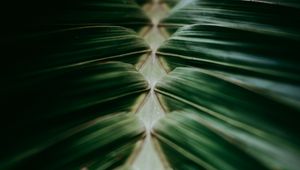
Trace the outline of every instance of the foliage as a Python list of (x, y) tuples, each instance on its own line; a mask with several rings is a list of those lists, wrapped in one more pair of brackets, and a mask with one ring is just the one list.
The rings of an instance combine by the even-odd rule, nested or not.
[[(299, 169), (300, 149), (300, 140), (298, 123), (300, 108), (300, 62), (298, 58), (300, 45), (300, 3), (296, 0), (267, 0), (257, 1), (235, 0), (171, 0), (161, 1), (105, 0), (45, 1), (35, 2), (32, 0), (16, 4), (12, 2), (8, 3), (7, 9), (17, 11), (22, 15), (10, 15), (3, 21), (5, 30), (1, 40), (2, 53), (5, 57), (1, 69), (1, 94), (3, 101), (1, 115), (1, 139), (0, 169), (127, 169), (139, 150), (139, 145), (149, 133), (145, 133), (145, 128), (135, 114), (139, 107), (143, 106), (147, 94), (156, 95), (160, 103), (166, 114), (153, 128), (151, 133), (164, 164), (179, 170), (212, 169), (236, 170), (245, 169), (274, 169), (295, 170)], [(161, 64), (150, 68), (164, 68), (168, 74), (158, 81), (153, 90), (139, 71), (148, 56), (156, 56)], [(143, 5), (149, 8), (157, 3), (162, 8), (168, 6), (171, 10), (169, 16), (160, 21), (158, 30), (142, 10)], [(156, 33), (170, 36), (158, 49), (153, 51), (141, 36), (153, 25)], [(162, 73), (156, 69), (152, 73)], [(152, 36), (151, 41), (157, 37), (163, 36)]]

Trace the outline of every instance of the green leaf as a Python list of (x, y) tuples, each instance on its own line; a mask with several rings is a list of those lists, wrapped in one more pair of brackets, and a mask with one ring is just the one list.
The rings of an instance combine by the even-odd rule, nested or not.
[(140, 5), (145, 5), (143, 4), (151, 3), (151, 0), (135, 0), (136, 3)]
[[(296, 109), (280, 103), (220, 78), (205, 70), (194, 68), (178, 68), (171, 72), (158, 83), (155, 90), (158, 94), (159, 99), (164, 105), (166, 110), (171, 113), (165, 118), (160, 121), (155, 127), (154, 134), (158, 139), (168, 157), (170, 162), (175, 168), (182, 169), (254, 169), (294, 169), (298, 169), (299, 165), (300, 150), (299, 145), (300, 140), (298, 131), (296, 127), (298, 123), (299, 113)], [(179, 154), (179, 157), (171, 156)]]
[[(143, 136), (143, 127), (135, 117), (122, 113), (120, 114), (110, 115), (105, 117), (101, 117), (74, 127), (68, 130), (65, 130), (61, 133), (53, 135), (54, 139), (47, 139), (43, 145), (36, 145), (25, 153), (18, 153), (13, 159), (6, 162), (5, 163), (13, 165), (9, 168), (26, 169), (79, 169), (83, 168), (90, 169), (97, 169), (101, 170), (106, 169), (111, 169), (122, 165), (128, 157), (135, 146), (135, 143)], [(5, 165), (1, 168), (7, 168)]]
[[(144, 128), (134, 113), (136, 112), (149, 90), (148, 83), (141, 74), (137, 71), (151, 52), (147, 43), (135, 32), (148, 25), (150, 21), (135, 2), (128, 0), (104, 0), (100, 1), (90, 0), (58, 1), (52, 0), (40, 2), (30, 0), (13, 4), (4, 4), (5, 8), (10, 9), (8, 19), (3, 21), (4, 29), (1, 44), (3, 48), (2, 53), (6, 55), (5, 60), (1, 66), (1, 72), (2, 82), (1, 91), (3, 102), (1, 118), (1, 134), (6, 137), (1, 142), (0, 169), (113, 169), (119, 167), (123, 168), (124, 164), (131, 159), (133, 148), (136, 152), (137, 141), (141, 141), (144, 136)], [(11, 15), (12, 11), (18, 11), (18, 15)]]
[[(280, 169), (295, 170), (299, 169), (300, 141), (297, 122), (300, 109), (300, 63), (297, 58), (300, 41), (300, 3), (295, 0), (264, 0), (258, 1), (236, 0), (139, 0), (68, 0), (64, 1), (48, 0), (37, 2), (29, 0), (22, 2), (13, 1), (3, 4), (5, 17), (2, 21), (4, 30), (1, 41), (3, 58), (1, 68), (1, 93), (2, 101), (1, 120), (1, 139), (0, 169), (125, 169), (135, 168), (154, 169), (151, 163), (160, 169), (235, 169)], [(168, 114), (151, 129), (154, 122), (163, 115), (164, 111)], [(165, 71), (161, 66), (163, 65), (169, 74), (155, 84)], [(169, 10), (168, 6), (172, 8), (170, 16), (160, 21)], [(177, 32), (159, 48), (162, 42), (177, 30)], [(18, 15), (11, 15), (17, 11)], [(155, 138), (151, 138), (150, 131)]]
[(286, 36), (295, 37), (299, 38), (299, 20), (300, 16), (299, 7), (300, 7), (299, 2), (294, 0), (288, 1), (269, 0), (261, 1), (232, 0), (231, 0), (187, 0), (179, 2), (177, 6), (175, 6), (171, 12), (170, 16), (165, 19), (160, 25), (166, 27), (171, 32), (184, 25), (209, 23), (227, 27), (228, 26), (250, 30), (269, 32), (273, 34), (280, 35), (282, 34)]
[[(1, 159), (0, 165), (4, 167), (8, 166), (33, 167), (28, 169), (66, 169), (63, 167), (74, 167), (75, 169), (84, 164), (95, 166), (95, 164), (106, 169), (120, 162), (114, 153), (128, 154), (129, 148), (133, 147), (134, 143), (140, 136), (143, 130), (133, 115), (127, 117), (125, 113), (118, 116), (110, 115), (119, 112), (135, 112), (140, 99), (148, 90), (148, 84), (132, 65), (118, 62), (101, 64), (92, 64), (74, 67), (70, 69), (64, 69), (21, 78), (11, 83), (9, 88), (1, 96), (5, 98), (3, 110), (8, 110), (1, 115), (1, 134), (6, 136), (1, 145), (6, 147), (1, 151), (1, 157), (7, 159)], [(125, 156), (121, 156), (119, 160), (123, 162), (128, 158)], [(107, 123), (104, 116), (109, 114)], [(105, 160), (109, 160), (105, 163), (98, 163)], [(102, 123), (102, 116), (105, 121)], [(111, 155), (115, 158), (110, 159)]]
[(176, 31), (158, 50), (157, 54), (169, 74), (159, 81), (155, 90), (168, 115), (156, 125), (153, 133), (174, 169), (283, 169), (296, 170), (299, 166), (300, 153), (298, 128), (300, 89), (300, 78), (299, 61), (297, 57), (300, 44), (298, 19), (300, 15), (299, 3), (294, 1), (252, 1), (230, 0), (192, 0), (179, 2), (172, 10), (170, 16), (163, 20), (160, 26), (166, 28), (169, 33)]
[[(9, 17), (7, 21), (7, 24), (16, 26), (17, 28), (12, 27), (13, 30), (23, 33), (34, 32), (42, 30), (50, 30), (54, 28), (97, 25), (100, 26), (109, 26), (113, 25), (124, 26), (131, 28), (137, 31), (146, 25), (150, 24), (150, 21), (137, 4), (132, 0), (100, 0), (102, 1), (94, 0), (67, 0), (63, 1), (55, 0), (48, 0), (42, 1), (29, 0), (25, 2), (19, 1), (16, 6), (16, 2), (7, 5), (5, 4), (6, 9), (12, 9), (18, 12), (17, 15), (11, 15), (12, 11), (8, 11), (6, 12)], [(8, 30), (9, 33), (12, 30)], [(16, 23), (15, 21), (20, 21)]]
[(148, 4), (152, 3), (153, 4), (157, 3), (155, 1), (156, 1), (161, 4), (165, 5), (165, 4), (169, 6), (169, 7), (173, 7), (181, 0), (154, 0), (154, 1), (152, 0), (135, 0), (137, 4), (138, 3), (140, 5)]
[(109, 61), (113, 60), (116, 61), (121, 61), (137, 65), (142, 55), (149, 53), (150, 49), (143, 39), (138, 36), (134, 31), (122, 27), (114, 26), (91, 26), (87, 27), (79, 27), (67, 29), (58, 29), (47, 32), (39, 32), (29, 35), (8, 40), (6, 45), (8, 49), (14, 48), (14, 50), (9, 52), (10, 57), (6, 62), (9, 64), (14, 65), (14, 71), (11, 67), (7, 68), (8, 72), (6, 74), (12, 73), (14, 75), (19, 74), (43, 72), (47, 71), (71, 68), (90, 63)]
[(300, 41), (280, 36), (271, 35), (263, 32), (251, 31), (243, 29), (231, 27), (221, 26), (210, 24), (200, 24), (198, 25), (186, 26), (177, 32), (158, 49), (158, 54), (161, 59), (169, 69), (173, 69), (177, 67), (187, 66), (191, 66), (203, 68), (209, 70), (214, 74), (218, 73), (222, 78), (238, 83), (255, 91), (258, 91), (272, 97), (278, 98), (284, 102), (292, 105), (299, 106), (300, 92), (299, 85), (300, 77), (299, 60), (293, 56), (298, 55), (300, 46)]
[(178, 112), (173, 112), (164, 119), (159, 122), (155, 129), (155, 136), (159, 141), (163, 150), (169, 159), (168, 159), (174, 170), (178, 170), (185, 169), (183, 170), (218, 169), (230, 170), (235, 169), (266, 169), (264, 166), (229, 142), (225, 140), (209, 128), (197, 122), (196, 116), (186, 111), (180, 111)]
[(180, 0), (163, 0), (162, 2), (166, 4), (170, 7), (172, 8), (177, 4), (182, 1)]

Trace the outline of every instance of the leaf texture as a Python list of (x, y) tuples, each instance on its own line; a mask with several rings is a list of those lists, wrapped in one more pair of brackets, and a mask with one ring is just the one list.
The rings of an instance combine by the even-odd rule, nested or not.
[[(166, 118), (162, 119), (155, 127), (154, 134), (157, 138), (170, 159), (169, 160), (175, 169), (271, 169), (296, 169), (300, 166), (298, 160), (300, 155), (299, 148), (299, 136), (297, 126), (297, 121), (299, 117), (299, 111), (288, 106), (267, 98), (260, 94), (248, 90), (230, 82), (219, 78), (209, 73), (208, 71), (195, 68), (177, 68), (158, 83), (155, 90), (169, 114)], [(179, 154), (179, 157), (174, 155)]]
[[(49, 31), (54, 28), (84, 26), (98, 25), (107, 26), (117, 25), (120, 26), (125, 26), (133, 29), (137, 31), (146, 25), (150, 24), (150, 21), (136, 3), (132, 0), (103, 0), (99, 1), (95, 0), (67, 0), (63, 1), (57, 0), (46, 0), (42, 2), (34, 0), (25, 1), (18, 1), (17, 6), (15, 2), (7, 2), (3, 5), (4, 9), (4, 15), (7, 14), (7, 19), (4, 20), (4, 28), (10, 27), (9, 32), (13, 31), (22, 33), (35, 32), (43, 30)], [(12, 15), (12, 9), (21, 15)]]
[[(28, 74), (53, 70), (66, 69), (90, 63), (109, 61), (113, 60), (116, 61), (121, 61), (133, 64), (137, 64), (141, 56), (150, 52), (148, 45), (133, 31), (122, 27), (114, 26), (93, 26), (89, 27), (78, 27), (69, 29), (57, 30), (53, 30), (49, 32), (42, 32), (29, 35), (24, 35), (21, 37), (7, 40), (5, 46), (9, 49), (14, 49), (8, 53), (11, 57), (5, 62), (9, 63), (6, 74), (12, 72), (13, 75), (20, 74)], [(14, 70), (9, 66), (14, 65)]]
[(167, 41), (158, 49), (158, 54), (165, 66), (171, 70), (177, 67), (188, 66), (198, 67), (206, 69), (212, 72), (220, 74), (220, 77), (231, 80), (244, 86), (268, 95), (291, 105), (298, 106), (299, 96), (299, 89), (300, 71), (298, 66), (300, 62), (296, 56), (299, 54), (298, 50), (300, 46), (300, 41), (288, 37), (271, 35), (263, 32), (251, 31), (239, 28), (214, 25), (215, 24), (198, 24), (185, 27), (179, 30)]
[(143, 128), (139, 121), (135, 117), (120, 113), (121, 114), (111, 115), (95, 119), (92, 120), (64, 131), (58, 134), (52, 134), (54, 139), (49, 138), (42, 143), (40, 143), (30, 150), (19, 154), (11, 160), (6, 160), (3, 168), (12, 167), (16, 169), (83, 169), (81, 168), (90, 169), (112, 169), (123, 165), (131, 153), (135, 146), (135, 143), (143, 136)]
[[(93, 64), (76, 67), (71, 69), (48, 72), (38, 75), (24, 77), (11, 84), (7, 91), (3, 93), (2, 98), (5, 99), (3, 110), (7, 110), (7, 113), (2, 113), (1, 124), (2, 135), (7, 136), (1, 142), (2, 149), (0, 166), (4, 168), (14, 167), (24, 169), (76, 169), (85, 164), (92, 166), (96, 169), (108, 169), (126, 160), (129, 153), (137, 140), (141, 138), (143, 129), (134, 116), (125, 113), (128, 112), (134, 112), (138, 98), (148, 91), (148, 84), (132, 65), (118, 62), (111, 62), (113, 63)], [(112, 116), (118, 112), (125, 112), (117, 116)]]
[[(49, 0), (38, 2), (31, 0), (17, 3), (14, 1), (4, 4), (4, 14), (1, 44), (4, 57), (1, 67), (1, 86), (2, 110), (0, 122), (3, 138), (0, 143), (2, 147), (0, 155), (0, 169), (100, 169), (127, 169), (133, 150), (137, 151), (137, 145), (145, 136), (145, 130), (135, 113), (149, 91), (153, 92), (144, 77), (138, 71), (147, 56), (157, 56), (169, 74), (156, 83), (154, 91), (167, 114), (154, 127), (152, 133), (165, 155), (172, 168), (182, 170), (211, 169), (233, 170), (248, 169), (273, 169), (296, 170), (300, 167), (300, 143), (298, 123), (300, 108), (300, 62), (298, 58), (300, 45), (300, 6), (297, 0), (263, 0), (259, 1), (237, 0), (169, 0), (152, 3), (146, 0), (73, 0), (61, 1)], [(157, 50), (152, 51), (140, 35), (150, 30), (152, 26), (156, 32), (174, 34)], [(169, 16), (159, 23), (157, 28), (144, 13), (141, 6), (146, 3), (144, 10), (152, 9), (152, 5), (166, 9), (166, 4), (172, 8)], [(13, 11), (18, 11), (19, 15), (12, 15)], [(149, 37), (154, 39), (161, 36)]]
[(299, 38), (299, 18), (300, 14), (299, 9), (300, 6), (298, 2), (294, 1), (280, 1), (274, 0), (258, 1), (236, 0), (189, 0), (185, 1), (181, 1), (171, 12), (169, 17), (162, 21), (161, 26), (165, 26), (171, 33), (181, 26), (193, 24), (203, 24), (207, 23), (214, 24), (221, 26), (232, 26), (237, 28), (241, 28), (253, 31), (260, 31), (269, 32), (270, 34), (281, 35)]
[[(63, 1), (51, 0), (40, 1), (30, 0), (25, 2), (5, 2), (2, 6), (6, 9), (2, 11), (6, 17), (2, 20), (4, 30), (1, 34), (1, 54), (7, 56), (2, 60), (1, 71), (2, 82), (1, 87), (1, 133), (5, 139), (1, 140), (0, 169), (97, 169), (101, 170), (121, 168), (126, 164), (137, 144), (144, 136), (144, 128), (134, 114), (149, 90), (148, 83), (137, 70), (142, 64), (144, 59), (151, 51), (149, 47), (137, 32), (150, 23), (149, 19), (135, 2), (131, 0), (72, 0)], [(12, 15), (16, 10), (18, 15)]]
[(298, 18), (300, 11), (298, 2), (292, 1), (272, 1), (210, 0), (180, 1), (172, 10), (169, 17), (163, 20), (160, 26), (165, 27), (170, 34), (175, 33), (159, 48), (157, 53), (164, 67), (169, 70), (169, 74), (160, 80), (156, 86), (157, 95), (168, 114), (155, 126), (153, 134), (157, 139), (173, 168), (178, 169), (277, 169), (296, 170), (299, 166), (299, 135), (298, 130), (300, 86), (298, 50), (300, 45)]

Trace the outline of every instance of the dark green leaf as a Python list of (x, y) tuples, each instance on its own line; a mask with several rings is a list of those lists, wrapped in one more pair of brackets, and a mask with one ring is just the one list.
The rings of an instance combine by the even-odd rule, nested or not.
[[(146, 25), (150, 24), (150, 21), (136, 3), (132, 0), (66, 0), (62, 1), (58, 0), (43, 0), (45, 1), (27, 0), (29, 1), (8, 2), (8, 5), (2, 7), (5, 7), (7, 17), (4, 21), (4, 27), (11, 27), (12, 30), (7, 31), (10, 32), (14, 30), (20, 33), (29, 31), (34, 32), (42, 30), (51, 30), (54, 26), (59, 28), (66, 27), (83, 26), (100, 25), (104, 26), (113, 25), (124, 26), (132, 28), (137, 31)], [(17, 14), (10, 14), (13, 12), (17, 12)]]
[(182, 1), (174, 8), (169, 17), (164, 20), (160, 25), (166, 27), (172, 32), (181, 26), (198, 23), (200, 24), (207, 23), (228, 27), (227, 26), (238, 28), (241, 28), (253, 31), (262, 31), (272, 33), (272, 34), (289, 36), (293, 38), (299, 38), (299, 32), (300, 28), (298, 23), (300, 22), (300, 9), (299, 11), (300, 4), (298, 0), (284, 1), (273, 0), (257, 1), (235, 0), (185, 0), (187, 1)]
[(5, 72), (6, 76), (10, 74), (24, 74), (63, 69), (74, 67), (89, 63), (101, 62), (110, 60), (121, 61), (133, 64), (137, 64), (142, 55), (150, 52), (148, 45), (133, 31), (122, 27), (114, 26), (92, 26), (88, 27), (82, 27), (60, 30), (54, 30), (50, 32), (38, 33), (31, 35), (25, 35), (21, 38), (7, 40), (5, 47), (12, 50), (5, 55), (10, 56), (4, 67), (9, 66)]
[[(176, 167), (180, 165), (187, 166), (192, 162), (190, 169), (195, 166), (203, 167), (207, 169), (251, 169), (251, 165), (258, 169), (263, 168), (256, 160), (269, 169), (298, 169), (300, 153), (299, 144), (300, 140), (297, 126), (299, 117), (299, 113), (296, 109), (267, 98), (260, 94), (248, 90), (214, 75), (207, 71), (194, 68), (177, 68), (157, 84), (155, 91), (159, 94), (158, 96), (168, 112), (179, 111), (173, 115), (172, 112), (156, 126), (155, 133), (163, 147), (166, 148), (167, 155), (171, 155), (169, 160)], [(175, 153), (179, 153), (184, 159), (174, 158)]]
[[(96, 169), (101, 170), (108, 169), (112, 169), (123, 164), (128, 158), (136, 143), (143, 135), (143, 127), (135, 117), (121, 113), (122, 114), (111, 115), (95, 119), (56, 134), (52, 134), (52, 138), (45, 138), (43, 142), (36, 145), (24, 152), (19, 152), (10, 159), (8, 160), (3, 159), (0, 165), (1, 169), (13, 168), (20, 169), (47, 169), (51, 170), (56, 169)], [(27, 142), (27, 140), (32, 140), (31, 136), (27, 136), (27, 139), (23, 138), (22, 142)]]
[(300, 60), (296, 57), (299, 53), (300, 41), (285, 37), (272, 35), (262, 32), (252, 31), (230, 27), (221, 26), (209, 24), (200, 24), (185, 27), (176, 32), (158, 51), (160, 58), (164, 61), (165, 65), (171, 69), (182, 66), (193, 66), (207, 69), (219, 73), (220, 77), (224, 77), (248, 87), (256, 91), (280, 98), (284, 102), (299, 106), (298, 102), (300, 98), (299, 94), (300, 70), (298, 66), (300, 64)]
[[(117, 112), (135, 112), (138, 98), (146, 92), (148, 88), (148, 84), (131, 64), (118, 63), (93, 64), (74, 67), (70, 69), (64, 69), (21, 78), (11, 83), (9, 88), (2, 94), (2, 98), (5, 99), (2, 109), (7, 111), (1, 113), (1, 134), (6, 137), (1, 142), (2, 149), (1, 154), (1, 166), (15, 166), (36, 167), (24, 169), (66, 169), (58, 167), (75, 167), (82, 163), (90, 164), (97, 160), (96, 152), (101, 160), (108, 159), (105, 155), (110, 154), (113, 150), (117, 150), (121, 152), (122, 148), (126, 151), (134, 145), (132, 137), (136, 136), (141, 133), (141, 129), (136, 126), (134, 122), (134, 118), (125, 118), (122, 116), (112, 117), (109, 123), (104, 124), (100, 121), (99, 125), (92, 127), (92, 132), (85, 132), (81, 135), (76, 133), (80, 133), (81, 126), (90, 126), (90, 123), (86, 123), (105, 115)], [(124, 142), (117, 146), (118, 142), (108, 145), (108, 143), (119, 139)], [(94, 135), (93, 131), (103, 131), (107, 134), (103, 134)], [(85, 136), (93, 135), (90, 141)], [(87, 140), (86, 143), (80, 144), (82, 140)], [(124, 123), (118, 122), (124, 118)], [(128, 143), (128, 147), (122, 146)], [(114, 165), (107, 162), (109, 166)], [(122, 160), (127, 159), (124, 156)], [(109, 136), (113, 134), (117, 136)], [(78, 137), (70, 137), (74, 135)], [(112, 144), (112, 148), (108, 147)], [(111, 130), (106, 131), (107, 128)]]

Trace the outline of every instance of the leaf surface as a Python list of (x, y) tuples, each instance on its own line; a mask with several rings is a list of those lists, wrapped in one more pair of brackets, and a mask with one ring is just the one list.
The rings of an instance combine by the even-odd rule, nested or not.
[[(275, 101), (236, 85), (230, 82), (210, 74), (204, 70), (193, 68), (177, 68), (157, 84), (155, 91), (169, 113), (167, 117), (162, 119), (155, 127), (154, 134), (158, 139), (170, 159), (169, 160), (174, 167), (180, 169), (184, 168), (189, 169), (253, 169), (252, 165), (257, 169), (297, 169), (299, 165), (298, 159), (300, 155), (299, 148), (299, 135), (296, 127), (300, 112), (293, 108)], [(179, 154), (179, 159), (171, 155)]]
[[(26, 77), (11, 85), (2, 96), (5, 100), (3, 109), (8, 111), (2, 114), (1, 123), (1, 127), (2, 134), (7, 137), (1, 141), (1, 145), (6, 147), (1, 151), (1, 157), (7, 159), (1, 159), (0, 167), (11, 167), (35, 169), (66, 169), (78, 168), (84, 165), (92, 166), (96, 169), (109, 169), (109, 167), (118, 165), (126, 160), (136, 141), (140, 139), (144, 130), (135, 116), (127, 113), (134, 112), (142, 97), (148, 90), (148, 84), (132, 65), (118, 62), (111, 62), (103, 64), (91, 64), (66, 70), (48, 72), (35, 76)], [(113, 115), (119, 112), (125, 112), (117, 116)]]

